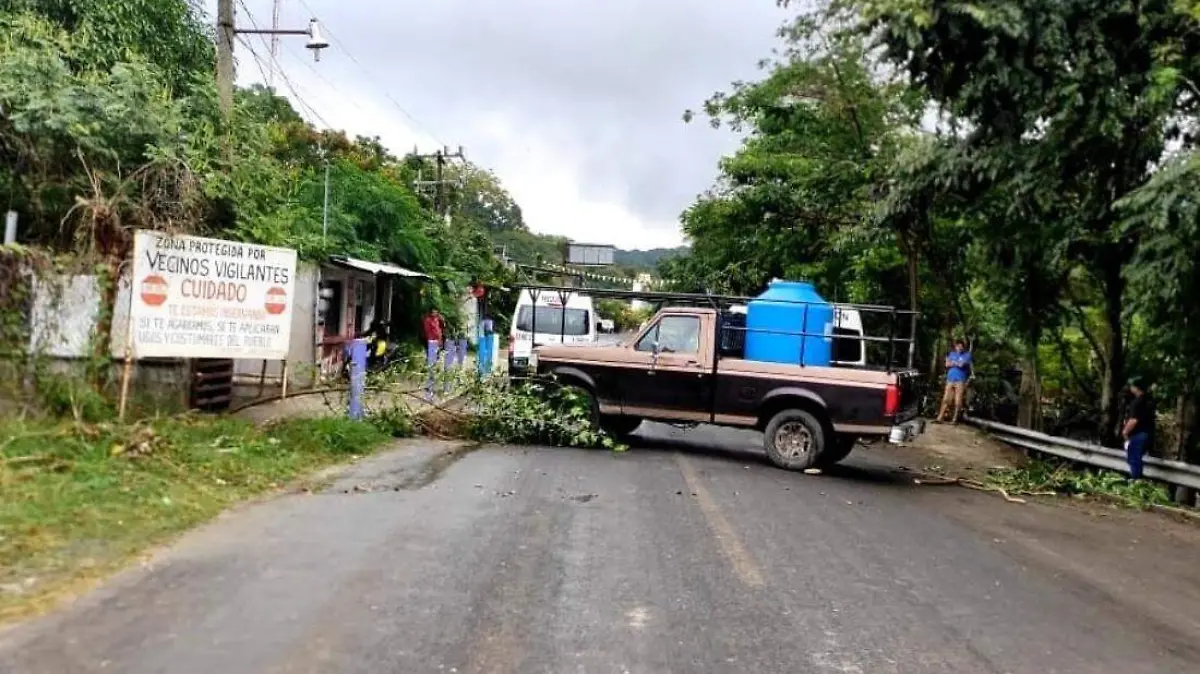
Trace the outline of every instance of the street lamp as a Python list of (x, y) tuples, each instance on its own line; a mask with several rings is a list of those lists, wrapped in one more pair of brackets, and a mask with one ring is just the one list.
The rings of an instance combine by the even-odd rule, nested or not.
[(217, 78), (219, 103), (224, 116), (228, 119), (233, 109), (234, 67), (233, 58), (233, 43), (238, 34), (255, 35), (302, 35), (308, 38), (306, 48), (313, 52), (315, 61), (320, 61), (320, 52), (330, 46), (324, 35), (319, 22), (316, 18), (311, 19), (307, 28), (302, 30), (270, 29), (240, 29), (235, 26), (234, 15), (234, 0), (218, 0), (217, 25)]
[(329, 42), (325, 39), (319, 22), (316, 18), (311, 18), (307, 29), (299, 30), (277, 29), (250, 29), (234, 28), (234, 34), (263, 35), (303, 35), (309, 38), (305, 47), (313, 52), (315, 61), (320, 61), (320, 52), (330, 46)]

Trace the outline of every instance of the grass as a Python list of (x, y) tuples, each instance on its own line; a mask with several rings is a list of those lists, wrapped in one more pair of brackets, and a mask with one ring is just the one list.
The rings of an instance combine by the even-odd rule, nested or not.
[(279, 488), (319, 469), (372, 451), (391, 437), (377, 425), (338, 418), (291, 420), (261, 429), (238, 419), (184, 416), (127, 426), (60, 422), (0, 422), (0, 621), (16, 618), (49, 605), (60, 594), (71, 591), (124, 565), (133, 557), (183, 531), (209, 519), (231, 505)]

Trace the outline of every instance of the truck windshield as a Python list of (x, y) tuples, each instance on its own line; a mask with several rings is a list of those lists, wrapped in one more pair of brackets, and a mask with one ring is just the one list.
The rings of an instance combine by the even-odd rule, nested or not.
[(536, 322), (532, 306), (526, 305), (521, 307), (518, 313), (516, 330), (526, 332), (533, 332), (535, 322), (539, 334), (556, 334), (561, 333), (567, 336), (580, 336), (589, 334), (590, 312), (584, 309), (565, 308), (565, 329), (563, 324), (564, 318), (564, 309), (559, 307), (540, 306), (536, 308)]

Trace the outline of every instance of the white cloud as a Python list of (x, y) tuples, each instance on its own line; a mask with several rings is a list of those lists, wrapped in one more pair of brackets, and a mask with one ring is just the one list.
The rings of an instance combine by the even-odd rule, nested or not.
[[(629, 248), (675, 245), (682, 240), (676, 216), (715, 179), (719, 157), (737, 144), (729, 133), (712, 131), (702, 124), (683, 125), (680, 115), (734, 80), (756, 77), (755, 63), (775, 45), (773, 30), (785, 17), (770, 0), (608, 0), (600, 5), (591, 0), (441, 0), (429, 4), (384, 0), (282, 0), (282, 27), (304, 27), (313, 11), (330, 30), (335, 43), (314, 66), (299, 37), (285, 37), (280, 59), (300, 98), (331, 126), (356, 134), (378, 136), (395, 152), (463, 145), (470, 160), (495, 172), (521, 206), (532, 230)], [(239, 83), (263, 80), (246, 50), (239, 44)], [(254, 19), (263, 28), (270, 22), (271, 0), (246, 0)], [(250, 38), (262, 58), (268, 53), (258, 38)], [(276, 84), (281, 93), (296, 98), (281, 81)], [(239, 25), (250, 23), (239, 5)]]

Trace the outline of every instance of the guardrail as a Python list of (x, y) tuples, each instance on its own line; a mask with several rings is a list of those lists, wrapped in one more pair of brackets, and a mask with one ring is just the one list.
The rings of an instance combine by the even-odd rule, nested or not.
[[(1050, 435), (1026, 429), (968, 417), (966, 422), (989, 432), (1005, 443), (1025, 449), (1062, 458), (1095, 467), (1127, 473), (1128, 467), (1124, 452), (1120, 450)], [(1174, 485), (1200, 490), (1200, 465), (1196, 465), (1146, 456), (1143, 461), (1143, 473), (1145, 477)]]

